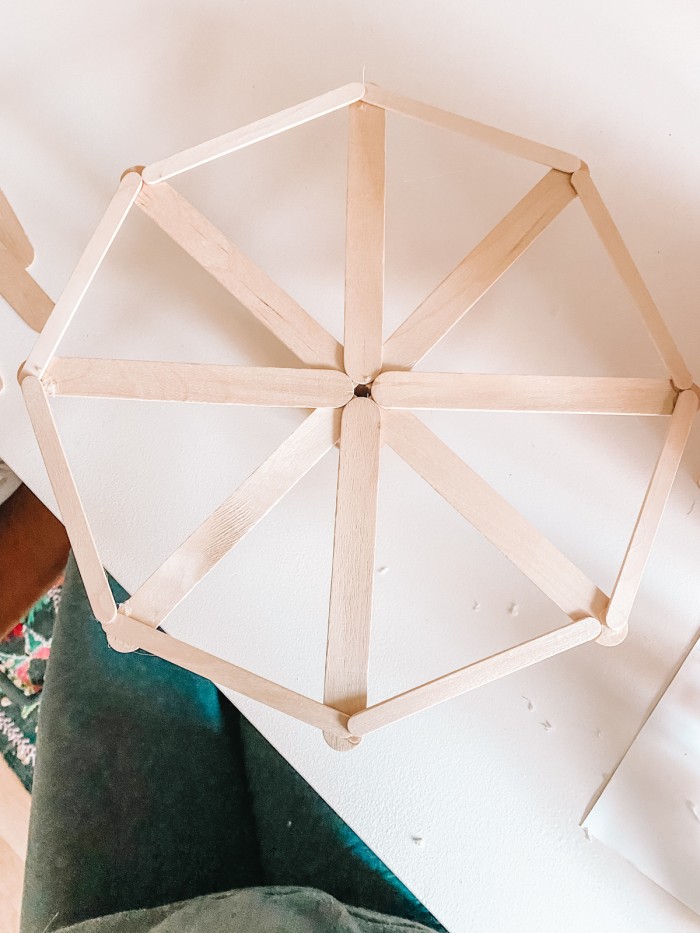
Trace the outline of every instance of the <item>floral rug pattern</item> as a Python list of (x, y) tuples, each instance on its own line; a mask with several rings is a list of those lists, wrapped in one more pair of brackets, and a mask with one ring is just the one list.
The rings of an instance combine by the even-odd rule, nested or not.
[(31, 790), (35, 760), (38, 711), (51, 644), (55, 615), (61, 591), (61, 581), (41, 598), (21, 621), (0, 643), (0, 752), (10, 766), (18, 775), (27, 789)]

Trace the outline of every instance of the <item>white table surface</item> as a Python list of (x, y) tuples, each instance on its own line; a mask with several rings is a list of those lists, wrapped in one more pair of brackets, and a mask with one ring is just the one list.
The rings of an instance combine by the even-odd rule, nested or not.
[[(696, 50), (700, 11), (691, 3), (565, 3), (350, 2), (73, 2), (62, 6), (42, 0), (5, 9), (0, 44), (0, 180), (37, 248), (33, 275), (56, 298), (126, 167), (155, 159), (362, 76), (403, 93), (577, 153), (586, 159), (692, 369), (700, 369), (698, 183), (700, 75)], [(239, 703), (246, 714), (451, 931), (686, 933), (700, 929), (699, 918), (579, 828), (579, 820), (634, 736), (698, 627), (700, 508), (695, 510), (700, 441), (694, 433), (634, 612), (628, 641), (617, 650), (587, 645), (371, 736), (350, 755), (331, 752), (317, 732), (249, 702)], [(106, 565), (131, 590), (302, 420), (300, 412), (63, 399), (53, 407)], [(388, 450), (382, 460), (376, 585), (370, 700), (379, 699), (562, 623), (560, 612)], [(425, 421), (605, 589), (612, 585), (664, 431), (662, 420), (441, 413)], [(420, 367), (466, 371), (659, 376), (664, 372), (577, 204), (571, 206)], [(335, 454), (328, 456), (217, 568), (168, 621), (172, 633), (315, 697), (321, 694), (335, 486)], [(345, 120), (338, 114), (185, 176), (178, 187), (339, 338), (342, 334)], [(61, 349), (75, 355), (292, 365), (296, 360), (140, 215), (128, 220)], [(392, 116), (389, 122), (387, 333), (398, 323), (543, 173), (538, 168)], [(13, 376), (34, 337), (0, 301), (0, 454), (51, 507), (53, 501)]]

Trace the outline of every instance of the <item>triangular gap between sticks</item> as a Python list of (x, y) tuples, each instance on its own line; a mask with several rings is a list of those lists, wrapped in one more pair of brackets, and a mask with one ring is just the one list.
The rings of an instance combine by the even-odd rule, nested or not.
[[(199, 170), (179, 175), (167, 182), (146, 186), (139, 206), (156, 213), (160, 189), (169, 188), (191, 205), (191, 217), (204, 216), (234, 248), (291, 299), (342, 344), (343, 322), (338, 312), (342, 309), (345, 244), (345, 221), (348, 113), (339, 110), (330, 117), (274, 139), (234, 154), (231, 158), (211, 163)], [(186, 218), (175, 236), (182, 240), (190, 223)], [(216, 265), (219, 256), (212, 254), (212, 265)]]
[[(377, 560), (371, 662), (370, 701), (374, 706), (380, 700), (459, 667), (473, 663), (571, 620), (498, 545), (499, 541), (485, 534), (387, 443), (382, 450)], [(402, 534), (393, 533), (398, 526)]]
[[(123, 566), (134, 540), (142, 542), (138, 549), (139, 559), (127, 581), (132, 592), (226, 499), (266, 462), (306, 420), (307, 412), (239, 406), (211, 405), (203, 413), (201, 405), (78, 398), (50, 399), (67, 450), (75, 465), (75, 479), (81, 492), (101, 519), (95, 530), (109, 535), (110, 551), (117, 554), (116, 568)], [(102, 442), (109, 466), (97, 488), (94, 482), (94, 470), (101, 460), (93, 432), (82, 430), (82, 424), (103, 425), (118, 442), (113, 445), (106, 436)], [(121, 516), (116, 523), (109, 514)]]
[[(489, 410), (463, 411), (419, 411), (413, 412), (439, 439), (496, 491), (606, 593), (610, 593), (667, 430), (671, 409), (670, 404), (665, 417), (653, 417), (653, 425), (634, 417), (532, 413)], [(618, 468), (630, 458), (625, 483), (621, 483)], [(615, 511), (616, 521), (610, 525), (610, 509)], [(601, 528), (608, 529), (599, 541)], [(592, 540), (600, 543), (591, 549)]]
[(492, 149), (461, 134), (435, 130), (432, 125), (391, 113), (387, 122), (387, 233), (385, 331), (386, 340), (402, 324), (408, 313), (427, 297), (488, 235), (546, 174), (544, 167)]
[(136, 205), (174, 242), (211, 276), (272, 335), (304, 364), (314, 367), (342, 369), (342, 348), (336, 339), (330, 334), (290, 295), (275, 282), (233, 242), (170, 185), (144, 185)]
[[(566, 375), (587, 377), (598, 376), (610, 379), (611, 398), (617, 391), (613, 378), (652, 377), (670, 384), (671, 376), (657, 350), (635, 302), (613, 266), (582, 205), (577, 200), (543, 230), (537, 240), (504, 271), (482, 277), (482, 286), (474, 287), (470, 274), (482, 275), (488, 255), (478, 264), (464, 260), (464, 272), (470, 275), (454, 298), (456, 314), (443, 330), (454, 320), (453, 332), (432, 337), (430, 350), (418, 361), (416, 368), (420, 372), (459, 370), (493, 375), (494, 379), (501, 375), (553, 373), (552, 390), (558, 378)], [(439, 303), (430, 295), (422, 303), (430, 307)], [(509, 341), (503, 341), (504, 331), (513, 335)], [(392, 369), (390, 355), (385, 368)], [(440, 285), (433, 292), (439, 298)], [(548, 377), (541, 376), (544, 388)]]

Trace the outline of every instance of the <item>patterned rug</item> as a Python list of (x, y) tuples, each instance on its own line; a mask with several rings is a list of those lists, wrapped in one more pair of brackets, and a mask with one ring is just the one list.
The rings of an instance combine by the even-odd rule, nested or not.
[(61, 590), (61, 581), (40, 600), (0, 644), (0, 753), (22, 781), (27, 790), (31, 791), (35, 762), (38, 713), (47, 662), (49, 658), (55, 615)]

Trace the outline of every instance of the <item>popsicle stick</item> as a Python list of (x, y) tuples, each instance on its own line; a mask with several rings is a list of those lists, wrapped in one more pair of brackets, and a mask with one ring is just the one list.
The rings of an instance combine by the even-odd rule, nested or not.
[(688, 389), (693, 383), (692, 377), (621, 236), (589, 173), (588, 168), (584, 166), (573, 174), (571, 181), (591, 222), (610, 257), (618, 273), (638, 308), (652, 340), (665, 363), (678, 389)]
[(159, 657), (296, 719), (344, 739), (350, 737), (347, 727), (347, 715), (233, 664), (183, 642), (123, 614), (120, 608), (116, 621), (107, 627), (110, 635)]
[(206, 575), (302, 478), (334, 445), (340, 434), (340, 412), (336, 409), (317, 409), (214, 512), (180, 545), (123, 606), (126, 613), (153, 627), (160, 625), (167, 616)]
[(345, 373), (333, 370), (295, 369), (267, 367), (251, 367), (173, 362), (55, 357), (50, 364), (43, 381), (48, 394), (62, 396), (171, 401), (306, 408), (341, 407), (353, 397), (354, 385)]
[(576, 171), (581, 165), (581, 161), (576, 156), (487, 125), (402, 96), (378, 87), (372, 84), (367, 84), (363, 100), (382, 108), (477, 140), (489, 146), (516, 156), (569, 173)]
[(385, 230), (385, 112), (381, 109), (359, 101), (349, 107), (349, 148), (347, 194), (344, 335), (344, 369), (355, 383), (366, 384), (372, 381), (382, 367)]
[(310, 365), (338, 369), (342, 369), (342, 347), (320, 324), (234, 245), (230, 240), (168, 184), (155, 185), (145, 185), (138, 196), (137, 204), (150, 218), (213, 277), (283, 343), (304, 362)]
[[(380, 414), (377, 405), (370, 398), (353, 398), (343, 410), (341, 425), (340, 448), (325, 676), (324, 702), (349, 714), (366, 707), (372, 607), (380, 441)], [(327, 744), (340, 751), (349, 749), (353, 744), (326, 733)]]
[(353, 83), (344, 86), (251, 123), (150, 165), (143, 172), (144, 181), (150, 184), (156, 184), (179, 174), (328, 114), (362, 99), (365, 89), (363, 84)]
[(4, 245), (7, 249), (17, 260), (21, 265), (23, 269), (27, 269), (32, 263), (34, 259), (34, 249), (18, 218), (4, 193), (0, 189), (0, 244)]
[(601, 631), (601, 623), (596, 619), (588, 617), (571, 623), (561, 628), (476, 662), (373, 706), (350, 717), (348, 727), (351, 733), (359, 737), (458, 696), (570, 649), (594, 640)]
[(21, 376), (28, 374), (42, 377), (87, 290), (134, 202), (142, 183), (141, 178), (137, 173), (130, 172), (123, 177), (117, 190), (73, 272), (65, 288), (22, 369)]
[(107, 623), (115, 618), (116, 606), (104, 571), (95, 544), (49, 405), (44, 388), (37, 377), (29, 375), (22, 380), (21, 387), (25, 402), (53, 490), (80, 572), (93, 613), (100, 622)]
[(605, 615), (605, 625), (614, 631), (622, 628), (627, 624), (656, 535), (673, 485), (698, 407), (698, 398), (691, 389), (680, 393), (669, 427), (662, 450), (656, 465), (619, 573)]
[(410, 369), (436, 345), (522, 254), (537, 237), (576, 196), (568, 175), (552, 169), (409, 316), (388, 339), (384, 347), (384, 369)]
[(585, 616), (600, 617), (608, 602), (607, 597), (572, 563), (543, 536), (516, 510), (468, 466), (414, 415), (402, 411), (382, 410), (382, 439), (467, 520), (490, 541), (570, 617)]
[(41, 331), (53, 309), (54, 304), (9, 248), (0, 241), (0, 294), (24, 321), (35, 331)]
[(381, 373), (372, 385), (372, 398), (385, 409), (441, 409), (479, 411), (647, 415), (670, 415), (673, 411), (677, 394), (669, 380), (626, 378), (471, 374), (391, 371)]

